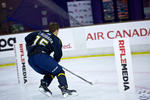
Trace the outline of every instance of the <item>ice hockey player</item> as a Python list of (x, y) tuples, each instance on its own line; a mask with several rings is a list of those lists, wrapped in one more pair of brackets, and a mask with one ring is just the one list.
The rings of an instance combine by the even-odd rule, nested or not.
[[(57, 37), (59, 29), (59, 25), (57, 23), (53, 22), (52, 21), (49, 25), (49, 32), (41, 31), (33, 32), (31, 33), (25, 37), (26, 45), (28, 57), (28, 61), (30, 65), (34, 70), (40, 74), (44, 75), (43, 79), (41, 79), (41, 83), (39, 89), (42, 93), (44, 93), (49, 96), (53, 94), (52, 93), (48, 88), (48, 87), (54, 78), (55, 77), (57, 77), (59, 85), (58, 87), (59, 87), (61, 91), (63, 96), (66, 96), (71, 95), (74, 93), (76, 93), (76, 90), (69, 90), (64, 70), (62, 69), (61, 65), (58, 64), (62, 56), (62, 44), (61, 40)], [(53, 56), (51, 56), (49, 55), (53, 52), (54, 52)]]

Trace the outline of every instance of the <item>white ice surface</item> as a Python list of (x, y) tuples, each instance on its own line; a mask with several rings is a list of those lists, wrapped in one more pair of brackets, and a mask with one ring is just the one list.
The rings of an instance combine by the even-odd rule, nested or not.
[[(94, 85), (92, 86), (82, 80), (67, 72), (66, 73), (67, 78), (70, 90), (71, 89), (75, 89), (78, 91), (79, 95), (75, 97), (73, 97), (63, 98), (59, 89), (58, 88), (58, 83), (56, 77), (53, 81), (49, 87), (50, 89), (53, 93), (53, 97), (47, 97), (39, 92), (38, 89), (42, 76), (36, 73), (31, 69), (29, 69), (28, 78), (28, 82), (27, 87), (23, 88), (24, 87), (20, 88), (20, 85), (18, 85), (17, 75), (15, 66), (11, 66), (2, 68), (0, 68), (0, 100), (67, 100), (119, 100), (127, 100), (127, 98), (124, 98), (119, 94), (117, 76), (114, 56), (110, 56), (106, 57), (95, 57), (78, 59), (62, 60), (60, 64), (70, 70), (84, 78), (94, 83)], [(134, 77), (135, 81), (136, 89), (137, 96), (143, 96), (140, 98), (147, 98), (142, 100), (149, 100), (150, 94), (150, 55), (134, 55), (133, 57), (132, 55), (133, 67)]]

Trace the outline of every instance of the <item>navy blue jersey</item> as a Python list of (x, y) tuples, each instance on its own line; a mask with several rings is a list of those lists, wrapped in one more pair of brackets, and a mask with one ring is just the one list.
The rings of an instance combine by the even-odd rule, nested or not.
[(26, 44), (28, 55), (29, 57), (35, 54), (42, 53), (47, 53), (49, 56), (53, 51), (54, 53), (54, 59), (58, 62), (59, 62), (62, 56), (62, 43), (60, 39), (52, 33), (48, 32), (40, 31), (36, 32), (33, 32), (26, 36), (25, 38)]

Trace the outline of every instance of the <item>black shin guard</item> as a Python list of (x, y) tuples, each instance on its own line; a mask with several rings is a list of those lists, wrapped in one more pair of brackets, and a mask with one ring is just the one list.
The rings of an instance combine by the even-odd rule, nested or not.
[(54, 77), (54, 76), (50, 74), (46, 74), (46, 76), (45, 74), (42, 80), (46, 82), (48, 86), (49, 86), (52, 81)]

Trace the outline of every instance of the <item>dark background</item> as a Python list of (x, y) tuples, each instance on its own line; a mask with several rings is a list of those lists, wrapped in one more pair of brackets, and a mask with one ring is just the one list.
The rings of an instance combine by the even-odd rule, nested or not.
[[(41, 17), (45, 16), (46, 17), (47, 17), (48, 22), (54, 21), (58, 23), (59, 23), (61, 28), (70, 27), (69, 20), (69, 18), (67, 6), (67, 2), (72, 1), (82, 1), (84, 0), (0, 0), (0, 35), (11, 34), (23, 32), (39, 30), (44, 29), (48, 29), (48, 25), (42, 25), (41, 21)], [(150, 0), (91, 0), (91, 4), (93, 17), (93, 24), (111, 23), (122, 22), (131, 21), (146, 20), (150, 18), (149, 13), (147, 16), (144, 12), (144, 8), (146, 7), (150, 7)], [(42, 12), (43, 10), (48, 12), (45, 15), (41, 14), (41, 10)], [(124, 2), (125, 3), (120, 3), (120, 1)], [(108, 16), (112, 16), (109, 19)], [(39, 2), (44, 1), (44, 3)]]

